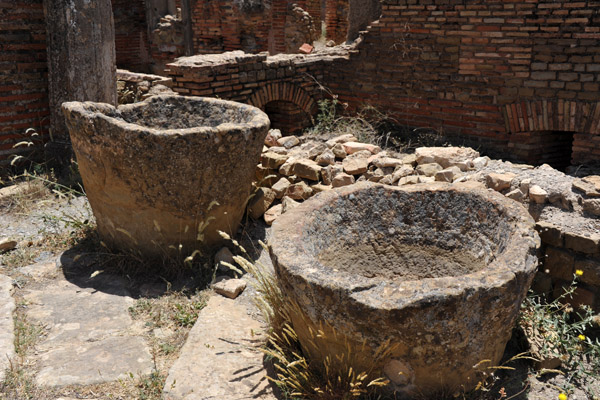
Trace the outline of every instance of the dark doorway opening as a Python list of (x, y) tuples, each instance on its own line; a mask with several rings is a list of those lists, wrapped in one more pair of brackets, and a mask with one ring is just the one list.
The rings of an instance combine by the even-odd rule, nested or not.
[(558, 170), (564, 171), (571, 163), (574, 132), (562, 131), (536, 131), (514, 134), (512, 136), (509, 145), (514, 160), (537, 166), (543, 164), (547, 164)]
[(284, 135), (299, 134), (306, 128), (312, 125), (311, 119), (309, 114), (303, 110), (297, 105), (288, 101), (273, 101), (266, 104), (265, 110), (271, 121), (271, 128), (280, 130)]

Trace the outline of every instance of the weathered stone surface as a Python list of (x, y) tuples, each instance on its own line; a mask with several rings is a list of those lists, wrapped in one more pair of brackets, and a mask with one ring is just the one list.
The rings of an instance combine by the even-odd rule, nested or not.
[(312, 160), (313, 160), (318, 156), (327, 150), (329, 150), (328, 146), (324, 143), (319, 142), (312, 144), (310, 148), (308, 150), (308, 158)]
[(320, 181), (320, 174), (322, 167), (315, 162), (309, 159), (301, 159), (294, 162), (293, 173), (298, 177), (314, 181)]
[(271, 188), (275, 193), (277, 199), (278, 199), (282, 198), (285, 193), (285, 192), (290, 185), (290, 181), (286, 178), (282, 178), (274, 184)]
[(401, 159), (389, 157), (378, 157), (373, 160), (373, 165), (374, 165), (378, 168), (387, 168), (389, 167), (396, 168), (402, 165), (403, 165), (403, 161)]
[(55, 261), (47, 261), (33, 264), (23, 267), (19, 268), (19, 272), (25, 275), (36, 279), (45, 278), (53, 278), (59, 276), (60, 270)]
[(600, 252), (600, 233), (585, 235), (574, 232), (564, 232), (565, 242), (565, 247), (573, 250), (588, 254), (594, 254)]
[[(364, 368), (360, 360), (372, 360), (376, 345), (390, 338), (394, 351), (379, 365), (389, 371), (406, 373), (406, 381), (393, 374), (394, 388), (401, 394), (433, 394), (441, 390), (468, 389), (476, 385), (474, 365), (487, 358), (495, 366), (501, 358), (523, 299), (537, 269), (536, 248), (539, 244), (533, 220), (522, 206), (493, 191), (448, 184), (419, 185), (401, 188), (364, 183), (325, 192), (283, 215), (273, 225), (270, 243), (270, 252), (283, 292), (301, 307), (291, 319), (300, 341), (306, 343), (311, 340), (309, 330), (324, 326), (327, 342), (315, 349), (307, 345), (312, 357), (318, 360), (342, 350), (347, 339), (358, 352), (356, 370)], [(363, 354), (360, 344), (364, 340), (368, 343)]]
[(180, 357), (171, 368), (164, 387), (163, 395), (166, 400), (248, 399), (275, 400), (263, 366), (263, 354), (260, 350), (262, 343), (262, 325), (248, 315), (246, 307), (238, 302), (218, 296), (212, 296), (200, 314), (198, 320), (190, 332), (186, 343), (182, 349)]
[(283, 197), (282, 202), (282, 214), (296, 207), (302, 203), (296, 201), (291, 198), (286, 196), (287, 197)]
[(326, 144), (329, 148), (333, 148), (336, 144), (340, 144), (351, 142), (355, 142), (358, 140), (357, 139), (354, 135), (350, 134), (345, 134), (336, 137), (327, 141)]
[(42, 288), (28, 291), (24, 296), (28, 304), (27, 316), (31, 322), (41, 324), (47, 333), (36, 346), (39, 360), (39, 371), (36, 377), (36, 383), (41, 386), (59, 386), (73, 384), (85, 385), (113, 381), (126, 378), (130, 372), (137, 374), (149, 374), (152, 369), (152, 359), (143, 338), (130, 330), (133, 324), (127, 309), (135, 303), (126, 290), (127, 281), (117, 277), (100, 275), (86, 280), (87, 288), (62, 280), (54, 281)]
[(10, 362), (15, 355), (14, 344), (14, 331), (13, 312), (15, 308), (15, 303), (12, 294), (12, 279), (4, 275), (0, 275), (0, 360), (0, 381), (4, 381), (5, 372), (10, 365)]
[[(65, 120), (61, 111), (61, 104), (70, 101), (92, 101), (117, 105), (115, 34), (112, 5), (108, 0), (93, 2), (85, 0), (74, 0), (67, 2), (45, 2), (44, 7), (46, 16), (49, 87), (49, 98), (51, 113), (51, 126), (53, 133), (53, 138), (63, 142), (68, 142)], [(99, 21), (91, 24), (90, 21)]]
[(262, 167), (270, 169), (277, 169), (287, 161), (289, 157), (286, 155), (273, 152), (267, 152), (262, 154), (261, 159)]
[(490, 158), (486, 156), (484, 157), (477, 157), (472, 160), (473, 168), (478, 170), (479, 169), (483, 168), (488, 165), (488, 163), (490, 160)]
[(352, 175), (356, 175), (364, 173), (368, 170), (368, 167), (370, 162), (368, 157), (370, 153), (365, 151), (361, 151), (363, 152), (358, 152), (350, 156), (345, 158), (342, 163), (344, 171), (348, 174)]
[(269, 188), (260, 187), (253, 195), (250, 200), (248, 206), (248, 215), (255, 220), (260, 218), (271, 205), (276, 198), (276, 194), (274, 190)]
[(536, 224), (536, 229), (543, 243), (558, 247), (563, 247), (564, 243), (564, 238), (562, 232), (560, 228), (551, 223), (544, 221), (538, 221)]
[(336, 158), (343, 159), (347, 157), (347, 155), (348, 155), (343, 146), (341, 143), (337, 143), (332, 149), (332, 153), (333, 152)]
[(392, 183), (396, 183), (398, 180), (402, 178), (413, 174), (414, 170), (412, 166), (404, 164), (404, 165), (400, 166), (393, 172), (392, 177)]
[(283, 211), (283, 207), (280, 203), (270, 208), (264, 213), (263, 217), (267, 225), (271, 226), (274, 221), (281, 215)]
[(497, 191), (502, 191), (511, 187), (511, 183), (516, 176), (515, 174), (511, 173), (489, 173), (486, 178), (486, 183), (488, 187)]
[(312, 196), (313, 191), (304, 181), (297, 183), (289, 186), (284, 195), (295, 200), (305, 200)]
[(326, 185), (319, 183), (318, 183), (310, 186), (315, 194), (332, 189), (332, 185)]
[(296, 146), (300, 143), (299, 139), (295, 136), (287, 136), (281, 138), (277, 140), (278, 145), (286, 148), (287, 149), (291, 149), (291, 148)]
[(453, 166), (442, 170), (435, 173), (435, 181), (446, 182), (452, 183), (455, 179), (461, 176), (461, 170), (458, 166)]
[(526, 197), (520, 189), (515, 189), (506, 194), (506, 198), (507, 197), (513, 200), (520, 202), (524, 201), (526, 198)]
[[(217, 99), (162, 95), (153, 97), (141, 102), (115, 108), (106, 104), (73, 102), (62, 104), (88, 198), (95, 215), (99, 233), (106, 244), (122, 251), (139, 250), (143, 255), (162, 257), (170, 246), (183, 249), (176, 255), (189, 254), (199, 248), (216, 246), (224, 241), (217, 231), (235, 233), (240, 222), (252, 187), (252, 180), (269, 124), (267, 114), (252, 106)], [(198, 225), (203, 225), (203, 232), (198, 232)]]
[(442, 170), (442, 166), (436, 163), (426, 163), (424, 164), (419, 164), (415, 170), (418, 175), (423, 175), (429, 177), (434, 177), (436, 173)]
[(479, 156), (478, 152), (470, 148), (456, 147), (422, 147), (415, 150), (417, 164), (421, 164), (436, 163), (441, 165), (443, 169), (453, 166), (459, 166), (464, 171), (468, 165), (470, 163)]
[(596, 216), (600, 216), (600, 199), (584, 199), (582, 202), (582, 206), (584, 211), (592, 215)]
[(236, 265), (233, 257), (233, 253), (231, 251), (228, 247), (223, 247), (215, 254), (214, 259), (215, 264), (220, 271), (229, 271), (230, 267), (224, 264), (227, 263), (235, 266)]
[(538, 204), (544, 204), (548, 199), (548, 193), (538, 185), (534, 185), (530, 187), (529, 192), (529, 198), (534, 202)]
[(572, 185), (574, 190), (582, 192), (589, 197), (600, 197), (600, 176), (596, 175), (591, 175), (593, 176), (589, 176), (579, 179), (575, 179)]
[(333, 179), (331, 183), (333, 188), (335, 188), (350, 185), (355, 183), (355, 179), (354, 176), (344, 173), (338, 173)]
[(211, 286), (215, 292), (230, 299), (234, 299), (240, 295), (246, 287), (247, 283), (242, 279), (233, 279), (229, 277), (217, 277), (216, 281)]
[(403, 164), (408, 165), (414, 166), (417, 165), (417, 158), (416, 154), (410, 154), (408, 155), (407, 155), (402, 158)]
[(398, 186), (409, 185), (415, 184), (419, 183), (419, 177), (417, 176), (411, 175), (413, 176), (408, 176), (400, 178), (398, 182)]
[(529, 195), (529, 190), (531, 186), (531, 179), (522, 179), (519, 185), (520, 190), (522, 191), (524, 195), (528, 197)]
[(378, 154), (382, 149), (378, 146), (366, 143), (354, 142), (348, 142), (343, 144), (344, 149), (348, 155), (350, 155), (364, 150), (368, 151), (372, 154)]
[(331, 185), (333, 180), (337, 174), (345, 172), (342, 165), (332, 165), (330, 166), (325, 167), (321, 170), (322, 180), (325, 185)]
[(328, 149), (316, 157), (315, 161), (320, 165), (323, 166), (331, 165), (335, 164), (335, 160), (336, 156), (335, 155), (332, 151)]
[(294, 175), (293, 174), (293, 170), (296, 160), (295, 158), (290, 158), (282, 165), (281, 166), (278, 171), (281, 175), (286, 176)]
[(281, 130), (277, 129), (270, 129), (265, 139), (264, 144), (269, 147), (278, 146), (278, 145), (277, 141), (282, 138)]

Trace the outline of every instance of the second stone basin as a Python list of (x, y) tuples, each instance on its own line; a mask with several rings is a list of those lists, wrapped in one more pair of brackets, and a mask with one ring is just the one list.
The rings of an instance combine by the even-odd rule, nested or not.
[[(317, 360), (343, 352), (349, 342), (354, 352), (363, 352), (356, 357), (355, 372), (367, 369), (380, 345), (389, 341), (392, 353), (377, 365), (391, 381), (391, 389), (408, 396), (416, 394), (434, 396), (439, 392), (473, 388), (477, 384), (475, 366), (486, 359), (485, 367), (499, 362), (511, 333), (522, 301), (537, 269), (536, 249), (539, 239), (533, 228), (535, 223), (524, 208), (501, 195), (476, 186), (436, 184), (401, 187), (366, 184), (358, 184), (322, 193), (283, 215), (274, 224), (269, 245), (278, 280), (289, 302), (297, 305), (292, 314), (293, 324), (304, 350)], [(324, 331), (324, 344), (316, 347), (311, 344), (314, 338), (310, 331)]]

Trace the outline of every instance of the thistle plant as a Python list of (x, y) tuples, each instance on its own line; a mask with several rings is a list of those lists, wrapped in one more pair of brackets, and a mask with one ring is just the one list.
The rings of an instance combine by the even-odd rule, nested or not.
[(538, 295), (532, 294), (523, 302), (520, 323), (530, 342), (534, 342), (538, 347), (534, 356), (543, 359), (554, 359), (561, 368), (553, 370), (542, 370), (541, 373), (551, 372), (563, 374), (565, 378), (565, 383), (559, 398), (566, 399), (575, 386), (584, 387), (588, 378), (596, 377), (600, 368), (600, 342), (594, 331), (597, 319), (590, 306), (582, 305), (576, 309), (572, 304), (573, 295), (576, 291), (579, 277), (583, 276), (583, 271), (577, 270), (570, 285), (564, 289), (564, 293), (550, 302), (546, 302)]

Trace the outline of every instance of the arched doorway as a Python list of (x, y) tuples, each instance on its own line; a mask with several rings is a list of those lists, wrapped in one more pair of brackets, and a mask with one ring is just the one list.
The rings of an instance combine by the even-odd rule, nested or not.
[(264, 110), (271, 120), (271, 128), (280, 130), (284, 135), (299, 134), (306, 128), (310, 127), (312, 123), (310, 115), (293, 102), (280, 100), (270, 102), (265, 105)]

